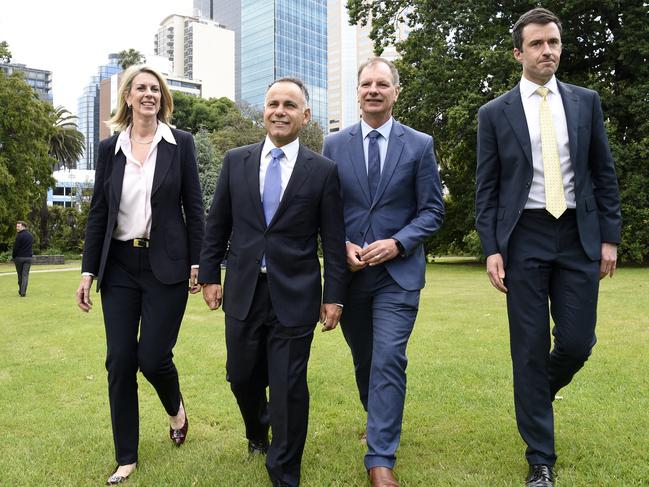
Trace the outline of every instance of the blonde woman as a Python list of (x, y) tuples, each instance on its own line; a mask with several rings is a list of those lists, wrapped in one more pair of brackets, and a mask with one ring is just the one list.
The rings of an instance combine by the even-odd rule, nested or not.
[(94, 190), (86, 231), (81, 280), (76, 296), (78, 306), (87, 313), (92, 307), (90, 289), (94, 279), (101, 296), (107, 343), (106, 367), (108, 372), (109, 399), (117, 464), (116, 471), (108, 478), (107, 485), (125, 482), (135, 469), (138, 459), (139, 417), (136, 373), (139, 369), (156, 391), (169, 418), (171, 440), (178, 446), (183, 444), (187, 435), (188, 423), (172, 351), (177, 339), (189, 292), (196, 293), (201, 289), (197, 282), (199, 255), (204, 225), (204, 213), (196, 163), (194, 143), (191, 134), (171, 128), (169, 124), (173, 108), (173, 99), (162, 75), (149, 67), (137, 65), (125, 71), (119, 93), (118, 109), (108, 124), (119, 133), (99, 143)]

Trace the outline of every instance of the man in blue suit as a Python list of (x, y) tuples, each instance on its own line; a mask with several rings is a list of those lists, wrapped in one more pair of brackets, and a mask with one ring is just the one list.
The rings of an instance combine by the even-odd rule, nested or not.
[[(516, 415), (519, 430), (527, 446), (526, 457), (530, 467), (526, 485), (530, 487), (551, 487), (553, 483), (553, 466), (556, 461), (552, 402), (560, 389), (569, 383), (588, 358), (596, 341), (595, 328), (599, 280), (607, 275), (613, 276), (621, 230), (619, 191), (613, 162), (607, 141), (599, 97), (594, 91), (560, 82), (555, 77), (561, 53), (561, 23), (555, 15), (545, 9), (537, 8), (522, 15), (513, 28), (514, 56), (522, 65), (522, 79), (514, 89), (481, 107), (478, 117), (476, 224), (487, 260), (487, 273), (492, 285), (507, 295)], [(550, 312), (554, 322), (552, 351), (549, 324)]]
[(406, 387), (406, 347), (417, 315), (420, 290), (424, 286), (425, 274), (424, 241), (440, 228), (444, 212), (440, 180), (434, 153), (432, 137), (401, 124), (392, 118), (392, 109), (400, 90), (398, 72), (391, 62), (382, 58), (374, 58), (361, 65), (358, 72), (358, 98), (362, 114), (361, 122), (325, 138), (323, 154), (337, 163), (342, 192), (347, 246), (347, 264), (353, 275), (341, 321), (343, 332), (352, 353), (360, 399), (367, 413), (367, 451), (365, 463), (373, 486), (398, 486), (392, 471), (400, 438)]

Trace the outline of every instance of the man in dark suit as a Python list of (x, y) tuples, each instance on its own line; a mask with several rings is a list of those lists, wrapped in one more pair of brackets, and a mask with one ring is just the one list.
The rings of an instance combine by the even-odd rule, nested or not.
[(18, 277), (19, 295), (25, 298), (28, 285), (29, 274), (32, 261), (33, 251), (33, 236), (27, 229), (27, 224), (23, 221), (17, 221), (16, 226), (17, 233), (12, 252), (12, 256)]
[[(595, 325), (599, 280), (606, 275), (613, 276), (621, 230), (619, 191), (613, 162), (607, 141), (599, 97), (594, 91), (560, 82), (554, 76), (561, 54), (561, 23), (555, 15), (545, 9), (537, 8), (522, 15), (513, 28), (514, 55), (523, 67), (522, 79), (514, 89), (481, 107), (478, 116), (478, 147), (476, 207), (476, 225), (487, 260), (487, 272), (492, 285), (507, 295), (516, 415), (519, 430), (527, 446), (526, 457), (530, 465), (527, 486), (544, 487), (553, 485), (552, 467), (556, 461), (552, 403), (558, 390), (569, 383), (588, 358), (595, 343)], [(554, 346), (550, 352), (548, 300), (554, 324)]]
[[(282, 77), (271, 84), (265, 96), (264, 119), (267, 136), (264, 142), (231, 150), (226, 154), (207, 221), (206, 234), (201, 254), (199, 282), (204, 283), (204, 298), (210, 309), (219, 308), (222, 298), (225, 315), (227, 358), (227, 376), (244, 420), (250, 453), (267, 453), (266, 465), (273, 484), (277, 486), (298, 486), (300, 479), (300, 464), (307, 433), (309, 398), (306, 373), (315, 323), (320, 319), (326, 331), (335, 328), (340, 316), (346, 288), (345, 248), (342, 209), (336, 165), (299, 144), (298, 134), (311, 117), (306, 87), (299, 79)], [(318, 233), (321, 240), (324, 259), (324, 293), (322, 289), (318, 249)], [(227, 275), (222, 293), (220, 267), (227, 252)], [(268, 446), (269, 424), (272, 430), (272, 443)], [(266, 386), (270, 389), (270, 402), (266, 397)]]
[(352, 353), (360, 399), (367, 413), (365, 465), (373, 486), (398, 486), (392, 471), (400, 438), (406, 387), (406, 347), (417, 315), (420, 291), (425, 281), (425, 263), (423, 242), (441, 227), (444, 212), (440, 180), (434, 153), (432, 137), (401, 124), (392, 118), (392, 108), (398, 97), (400, 87), (398, 73), (391, 61), (375, 57), (362, 65), (358, 72), (358, 98), (362, 114), (362, 121), (326, 138), (323, 153), (337, 163), (343, 198), (347, 247), (347, 263), (353, 274), (341, 323), (344, 335)]

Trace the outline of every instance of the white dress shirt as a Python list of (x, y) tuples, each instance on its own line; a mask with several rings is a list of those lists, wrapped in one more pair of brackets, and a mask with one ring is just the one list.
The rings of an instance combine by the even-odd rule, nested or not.
[[(281, 180), (281, 191), (280, 200), (283, 195), (293, 171), (297, 159), (299, 148), (299, 137), (290, 143), (279, 148), (284, 152), (284, 157), (280, 158)], [(272, 159), (271, 150), (276, 147), (267, 135), (261, 153), (259, 176), (260, 180), (260, 195), (263, 201), (263, 194), (266, 172)]]
[[(527, 202), (525, 206), (526, 209), (534, 209), (545, 208), (544, 174), (542, 152), (540, 121), (540, 105), (543, 98), (535, 92), (539, 85), (522, 76), (520, 84), (520, 91), (530, 137), (533, 167), (533, 178)], [(551, 112), (557, 143), (567, 208), (575, 208), (574, 173), (570, 159), (568, 131), (564, 107), (555, 76), (553, 76), (544, 86), (549, 89), (547, 97)]]
[(380, 168), (382, 172), (386, 157), (389, 138), (393, 123), (393, 119), (391, 116), (383, 125), (376, 129), (367, 124), (364, 120), (361, 119), (361, 131), (363, 138), (363, 143), (366, 171), (368, 167), (368, 155), (369, 141), (368, 134), (373, 130), (377, 130), (381, 136), (376, 138), (379, 147), (380, 161)]
[(118, 136), (115, 148), (116, 155), (121, 149), (126, 158), (121, 197), (117, 219), (117, 225), (113, 234), (114, 239), (125, 241), (137, 238), (149, 238), (151, 226), (151, 194), (156, 164), (158, 143), (164, 138), (167, 142), (176, 145), (175, 139), (168, 125), (159, 122), (148, 154), (143, 162), (136, 160), (132, 153), (132, 149), (130, 137), (132, 125), (130, 126)]

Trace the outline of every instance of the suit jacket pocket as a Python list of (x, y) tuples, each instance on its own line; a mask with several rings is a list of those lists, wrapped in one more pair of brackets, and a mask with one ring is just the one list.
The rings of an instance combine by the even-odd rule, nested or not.
[(585, 205), (587, 212), (589, 212), (596, 211), (598, 208), (596, 200), (594, 196), (589, 196), (585, 198)]
[(186, 259), (188, 255), (187, 240), (186, 230), (184, 228), (174, 230), (173, 228), (167, 227), (165, 230), (165, 241), (167, 253), (170, 259), (177, 260)]

